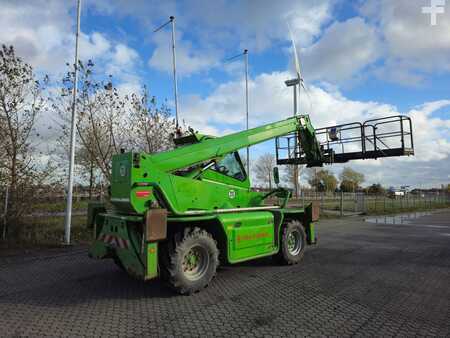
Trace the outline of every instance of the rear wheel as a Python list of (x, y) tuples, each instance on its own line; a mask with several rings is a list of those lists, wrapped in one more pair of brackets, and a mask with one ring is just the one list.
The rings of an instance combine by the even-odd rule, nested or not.
[(280, 244), (280, 250), (276, 256), (275, 256), (278, 261), (284, 264), (295, 264), (301, 261), (303, 257), (306, 244), (306, 235), (303, 227), (301, 223), (297, 220), (293, 220), (283, 226)]
[(161, 275), (169, 285), (172, 288), (179, 293), (184, 294), (191, 294), (205, 288), (211, 281), (215, 275), (219, 262), (218, 258), (219, 252), (215, 241), (209, 233), (198, 228), (186, 228), (183, 234), (178, 234), (175, 238), (173, 243), (166, 243), (162, 251), (161, 268)]

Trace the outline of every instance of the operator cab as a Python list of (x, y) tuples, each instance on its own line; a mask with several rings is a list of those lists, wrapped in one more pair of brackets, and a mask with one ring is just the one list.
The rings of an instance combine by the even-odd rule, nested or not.
[(238, 152), (234, 152), (229, 154), (228, 154), (219, 161), (214, 164), (211, 169), (216, 171), (224, 175), (231, 177), (240, 181), (244, 181), (247, 176), (243, 165)]

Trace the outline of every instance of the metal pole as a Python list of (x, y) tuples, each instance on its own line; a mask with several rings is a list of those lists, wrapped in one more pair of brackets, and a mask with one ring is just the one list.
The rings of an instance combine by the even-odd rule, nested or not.
[(76, 103), (78, 79), (78, 54), (80, 27), (81, 0), (77, 0), (77, 26), (75, 48), (74, 74), (73, 97), (72, 107), (71, 130), (70, 155), (69, 173), (69, 177), (67, 191), (67, 204), (66, 208), (65, 229), (65, 243), (70, 245), (70, 230), (71, 226), (72, 206), (72, 197), (74, 169), (75, 152), (76, 132), (75, 128), (76, 126)]
[(294, 116), (298, 115), (297, 114), (298, 109), (297, 108), (298, 104), (297, 106), (297, 85), (294, 85), (293, 88), (293, 100), (294, 108), (293, 106), (294, 110)]
[[(296, 116), (297, 114), (297, 98), (296, 85), (293, 85), (293, 115)], [(298, 194), (298, 167), (295, 163), (294, 165), (294, 180), (295, 178), (294, 186), (296, 197)], [(297, 143), (298, 141), (296, 137), (295, 140), (294, 157), (296, 156), (295, 153), (296, 151), (297, 153)]]
[[(245, 78), (246, 98), (246, 128), (248, 131), (249, 127), (249, 100), (248, 79), (248, 50), (246, 49), (244, 50), (245, 68)], [(247, 174), (250, 180), (250, 161), (249, 148), (248, 146), (246, 150), (247, 162)]]
[(8, 204), (9, 192), (9, 188), (10, 187), (6, 186), (5, 197), (5, 201), (3, 219), (3, 233), (2, 237), (5, 241), (6, 238), (7, 228), (7, 220)]
[(170, 16), (170, 20), (172, 24), (172, 50), (173, 68), (174, 88), (175, 109), (176, 119), (176, 128), (178, 129), (179, 125), (179, 121), (178, 120), (179, 116), (178, 103), (178, 90), (177, 85), (176, 64), (176, 57), (175, 36), (175, 18), (174, 16)]

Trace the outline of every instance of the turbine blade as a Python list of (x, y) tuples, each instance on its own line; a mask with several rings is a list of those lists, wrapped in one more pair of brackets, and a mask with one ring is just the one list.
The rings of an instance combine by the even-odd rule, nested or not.
[(288, 28), (290, 35), (292, 46), (294, 57), (295, 68), (296, 70), (297, 76), (300, 82), (302, 81), (301, 71), (299, 59), (295, 42), (293, 34), (289, 24), (288, 23)]

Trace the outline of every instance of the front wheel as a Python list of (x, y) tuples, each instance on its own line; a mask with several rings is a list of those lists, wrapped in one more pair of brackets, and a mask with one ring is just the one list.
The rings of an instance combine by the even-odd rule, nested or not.
[(168, 243), (163, 253), (164, 257), (162, 269), (162, 276), (171, 287), (180, 294), (191, 294), (205, 288), (211, 281), (215, 275), (219, 262), (218, 258), (219, 252), (215, 241), (209, 233), (198, 228), (186, 228), (184, 232), (183, 236), (175, 236), (175, 243)]
[(280, 246), (280, 250), (276, 256), (276, 259), (280, 262), (284, 264), (296, 264), (301, 261), (303, 257), (306, 244), (306, 235), (303, 227), (301, 223), (297, 220), (293, 220), (283, 226)]

